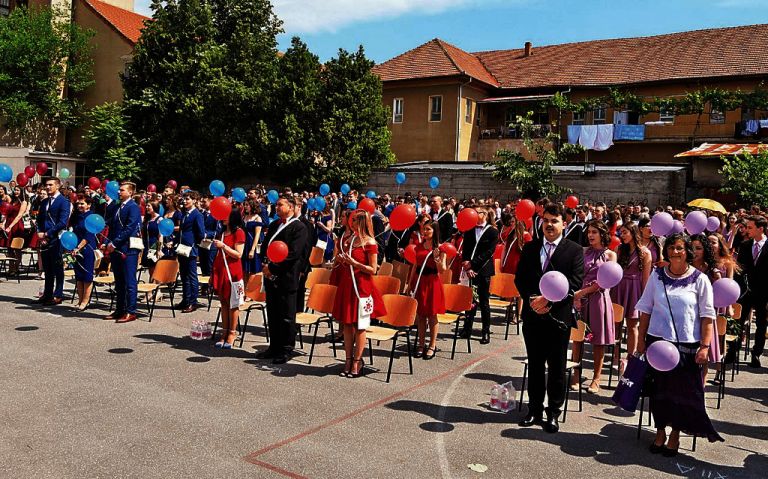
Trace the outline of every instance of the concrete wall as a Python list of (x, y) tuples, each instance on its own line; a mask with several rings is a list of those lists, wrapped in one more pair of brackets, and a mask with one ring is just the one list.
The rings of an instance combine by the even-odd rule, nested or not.
[[(556, 173), (556, 182), (562, 186), (571, 188), (580, 199), (611, 202), (643, 201), (654, 207), (658, 204), (668, 204), (681, 205), (686, 199), (686, 172), (684, 168), (667, 167), (659, 170), (647, 169), (639, 171), (629, 171), (614, 167), (605, 169), (598, 168), (595, 176), (584, 176), (576, 166)], [(518, 192), (509, 186), (495, 181), (491, 175), (491, 171), (477, 164), (459, 168), (455, 165), (411, 165), (372, 172), (366, 189), (372, 189), (380, 194), (388, 192), (393, 194), (409, 192), (415, 194), (419, 191), (426, 195), (439, 194), (445, 197), (452, 196), (460, 198), (493, 196), (505, 201), (518, 196)], [(400, 171), (406, 173), (406, 183), (398, 187), (394, 181), (395, 174)], [(431, 190), (428, 185), (431, 176), (436, 176), (441, 180), (438, 189)]]

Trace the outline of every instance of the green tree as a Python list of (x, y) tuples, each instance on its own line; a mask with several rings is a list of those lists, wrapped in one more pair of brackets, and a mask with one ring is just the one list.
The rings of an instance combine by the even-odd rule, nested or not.
[(316, 159), (305, 169), (302, 179), (304, 184), (316, 184), (321, 181), (346, 182), (353, 185), (365, 185), (372, 168), (386, 167), (394, 162), (394, 156), (390, 148), (390, 133), (387, 127), (388, 110), (382, 104), (382, 85), (379, 77), (371, 72), (373, 61), (366, 59), (362, 46), (352, 54), (340, 48), (338, 57), (327, 61), (321, 75), (323, 86), (318, 104), (318, 112), (321, 116), (316, 149)]
[(89, 115), (90, 128), (85, 137), (87, 144), (85, 155), (90, 160), (95, 172), (100, 175), (123, 180), (132, 180), (138, 178), (140, 170), (137, 160), (143, 153), (142, 147), (132, 134), (127, 129), (122, 105), (115, 103), (106, 103), (92, 109)]
[(78, 124), (83, 107), (72, 95), (89, 87), (93, 82), (90, 38), (94, 32), (85, 30), (70, 22), (69, 17), (60, 10), (45, 8), (29, 9), (20, 7), (13, 10), (9, 16), (0, 18), (0, 123), (8, 132), (8, 136), (19, 145), (49, 150), (55, 137), (55, 128), (72, 127)]
[(558, 147), (560, 140), (560, 135), (549, 131), (541, 138), (535, 138), (537, 133), (532, 116), (532, 112), (528, 112), (524, 117), (518, 116), (513, 126), (521, 133), (524, 146), (535, 159), (531, 161), (527, 160), (524, 155), (518, 152), (507, 150), (498, 150), (495, 156), (497, 160), (484, 164), (485, 168), (493, 169), (492, 176), (496, 181), (509, 183), (522, 193), (523, 197), (536, 199), (545, 196), (556, 196), (570, 190), (555, 184), (553, 166), (584, 150), (580, 146), (567, 143)]
[(768, 149), (762, 149), (756, 156), (746, 152), (731, 158), (722, 156), (723, 166), (719, 173), (723, 175), (723, 184), (721, 191), (736, 194), (745, 205), (755, 204), (768, 205)]

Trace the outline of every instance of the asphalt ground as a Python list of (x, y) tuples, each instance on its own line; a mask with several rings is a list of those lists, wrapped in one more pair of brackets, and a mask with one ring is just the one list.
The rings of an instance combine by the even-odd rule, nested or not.
[[(32, 304), (40, 282), (31, 279), (0, 284), (0, 478), (208, 478), (241, 477), (375, 478), (470, 477), (623, 478), (631, 477), (768, 478), (768, 367), (757, 370), (744, 367), (734, 383), (728, 382), (726, 398), (718, 411), (714, 386), (707, 386), (708, 413), (727, 442), (711, 444), (699, 439), (695, 453), (691, 451), (691, 438), (682, 437), (680, 456), (668, 459), (647, 452), (654, 431), (646, 426), (636, 440), (638, 416), (617, 409), (611, 402), (612, 387), (596, 395), (583, 394), (583, 411), (578, 412), (577, 394), (572, 392), (567, 419), (558, 434), (546, 434), (540, 427), (519, 428), (520, 412), (500, 413), (487, 408), (491, 385), (512, 380), (519, 391), (525, 352), (521, 337), (513, 333), (505, 342), (500, 316), (495, 318), (491, 344), (481, 345), (474, 339), (470, 355), (460, 341), (456, 358), (451, 361), (447, 327), (436, 358), (430, 361), (414, 359), (414, 375), (408, 375), (407, 357), (399, 351), (390, 384), (385, 383), (389, 344), (374, 345), (376, 362), (363, 378), (341, 378), (343, 351), (335, 360), (327, 341), (318, 344), (311, 366), (304, 354), (277, 368), (253, 355), (266, 346), (259, 313), (252, 316), (243, 349), (215, 350), (210, 341), (195, 341), (188, 337), (192, 318), (214, 320), (216, 308), (173, 316), (165, 301), (150, 324), (145, 318), (125, 325), (101, 320), (107, 305), (95, 305), (81, 313), (65, 305), (45, 309)], [(474, 472), (468, 465), (487, 466), (486, 472)], [(589, 360), (584, 375), (591, 377)]]

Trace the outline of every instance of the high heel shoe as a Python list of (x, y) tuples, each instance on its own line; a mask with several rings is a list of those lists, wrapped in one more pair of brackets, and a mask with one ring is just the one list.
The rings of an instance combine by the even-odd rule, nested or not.
[(347, 357), (345, 361), (345, 365), (344, 370), (338, 375), (341, 377), (349, 377), (350, 375), (352, 365), (352, 361), (353, 361), (351, 357)]
[(361, 358), (359, 359), (355, 359), (353, 362), (353, 366), (358, 365), (359, 365), (357, 371), (350, 371), (349, 376), (351, 378), (356, 378), (361, 376), (365, 364), (363, 359)]

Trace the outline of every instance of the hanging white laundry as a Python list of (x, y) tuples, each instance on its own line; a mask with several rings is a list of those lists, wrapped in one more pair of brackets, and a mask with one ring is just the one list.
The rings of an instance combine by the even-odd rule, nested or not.
[(597, 125), (582, 125), (581, 132), (579, 138), (579, 144), (586, 149), (594, 149), (595, 143), (597, 136)]
[(613, 141), (614, 124), (603, 124), (601, 125), (597, 125), (597, 132), (596, 139), (594, 145), (594, 149), (597, 151), (602, 151), (606, 150), (613, 145)]
[(626, 111), (614, 111), (613, 116), (613, 124), (620, 124), (624, 125), (628, 124), (628, 112)]

